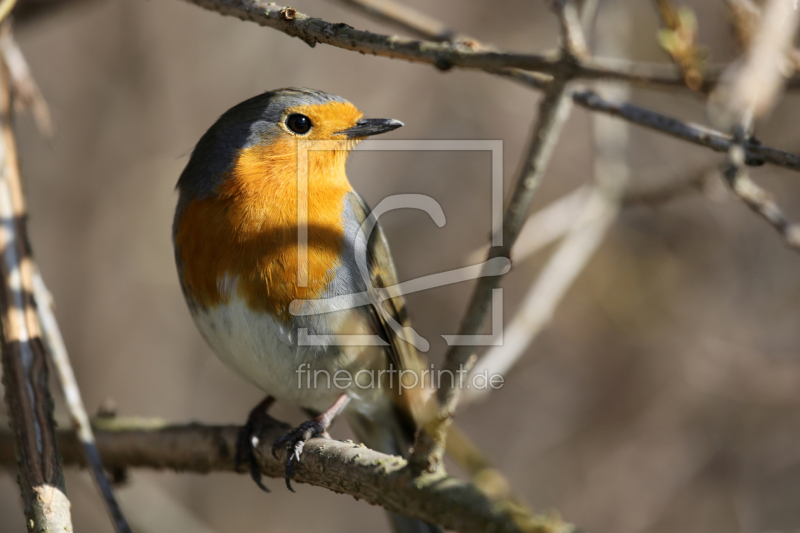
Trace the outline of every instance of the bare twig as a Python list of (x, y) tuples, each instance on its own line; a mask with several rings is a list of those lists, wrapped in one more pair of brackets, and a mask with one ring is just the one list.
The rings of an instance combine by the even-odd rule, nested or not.
[[(509, 323), (505, 325), (502, 346), (491, 347), (479, 360), (472, 371), (473, 375), (483, 374), (490, 375), (504, 375), (517, 362), (541, 331), (550, 321), (559, 303), (601, 243), (617, 214), (619, 206), (618, 200), (598, 187), (594, 187), (584, 209), (573, 223), (566, 237), (544, 268), (534, 284), (523, 298), (521, 306)], [(479, 400), (490, 391), (472, 388), (465, 391), (465, 401)]]
[[(586, 209), (586, 203), (593, 191), (592, 187), (584, 184), (533, 213), (527, 220), (521, 231), (514, 248), (513, 257), (516, 263), (523, 261), (566, 235), (574, 226), (576, 219), (581, 218), (587, 225), (595, 222), (592, 218), (580, 215)], [(712, 174), (716, 177), (716, 169), (703, 169), (686, 178), (673, 180), (657, 186), (633, 188), (624, 191), (621, 200), (621, 206), (625, 208), (638, 207), (656, 207), (685, 196), (703, 191)], [(477, 249), (470, 253), (467, 263), (475, 263), (483, 261), (489, 245)]]
[(550, 0), (551, 7), (559, 20), (562, 50), (566, 59), (572, 61), (577, 62), (586, 61), (589, 57), (589, 51), (581, 25), (580, 16), (573, 0)]
[[(542, 208), (534, 212), (526, 221), (514, 246), (513, 253), (514, 262), (522, 261), (564, 236), (574, 224), (576, 217), (584, 208), (591, 193), (591, 186), (584, 185), (564, 195)], [(471, 258), (471, 262), (479, 262), (483, 260), (488, 250), (488, 245), (480, 250), (480, 257), (477, 250)]]
[[(680, 69), (670, 64), (639, 63), (598, 57), (581, 64), (565, 60), (558, 56), (514, 53), (484, 46), (477, 50), (460, 43), (423, 41), (396, 36), (382, 35), (356, 30), (344, 23), (330, 23), (293, 10), (294, 15), (290, 18), (285, 17), (286, 8), (272, 4), (265, 6), (256, 0), (185, 0), (203, 8), (275, 29), (302, 40), (312, 47), (319, 43), (362, 53), (429, 64), (445, 71), (453, 67), (485, 70), (492, 72), (505, 68), (515, 68), (575, 79), (594, 80), (598, 79), (621, 81), (635, 84), (678, 88), (685, 87)], [(706, 90), (711, 87), (720, 68), (710, 68)]]
[(339, 0), (344, 4), (364, 12), (380, 21), (394, 25), (406, 31), (415, 36), (439, 42), (460, 40), (457, 34), (439, 21), (425, 14), (399, 3), (386, 0)]
[[(630, 176), (630, 170), (626, 160), (629, 142), (629, 125), (600, 114), (593, 116), (592, 127), (595, 150), (594, 169), (595, 183), (580, 209), (575, 212), (566, 236), (523, 299), (519, 310), (505, 327), (502, 345), (490, 347), (473, 369), (473, 375), (504, 375), (524, 354), (544, 327), (549, 323), (559, 304), (602, 242), (621, 209), (624, 192)], [(625, 44), (619, 35), (605, 34), (596, 39), (600, 53), (624, 51)], [(628, 87), (614, 86), (597, 88), (605, 93), (624, 98), (630, 93)], [(465, 392), (471, 400), (486, 395), (487, 391), (471, 388)]]
[[(594, 91), (585, 89), (570, 89), (570, 95), (576, 104), (589, 110), (612, 115), (637, 125), (695, 144), (720, 152), (727, 152), (730, 146), (730, 135), (707, 127), (682, 121), (624, 101), (604, 99)], [(393, 18), (397, 4), (389, 0), (370, 0), (369, 4), (382, 6), (381, 19), (409, 29), (418, 35), (432, 39), (436, 38), (438, 29), (446, 27), (442, 24), (416, 24), (416, 20), (428, 20), (427, 15), (402, 7), (407, 16), (401, 20)], [(800, 171), (800, 156), (753, 142), (748, 142), (746, 163), (756, 165), (768, 163)], [(487, 71), (539, 90), (544, 89), (551, 81), (550, 77), (517, 69), (506, 68), (502, 69), (487, 69)], [(485, 46), (472, 37), (455, 34), (479, 49)], [(361, 2), (348, 2), (349, 5), (360, 6)]]
[[(571, 101), (568, 94), (569, 77), (557, 77), (546, 88), (526, 154), (509, 201), (504, 213), (499, 245), (492, 247), (487, 255), (489, 260), (499, 257), (510, 257), (511, 249), (523, 226), (533, 199), (538, 189), (558, 138), (571, 109)], [(410, 460), (411, 467), (416, 471), (436, 472), (440, 468), (446, 444), (446, 438), (461, 392), (459, 384), (453, 380), (448, 384), (440, 384), (436, 396), (435, 413), (428, 413), (422, 430), (418, 434)], [(499, 284), (499, 276), (484, 276), (479, 278), (459, 328), (459, 336), (463, 339), (476, 335), (484, 322), (495, 289)], [(455, 376), (470, 372), (475, 363), (474, 342), (456, 342), (449, 345), (445, 358), (443, 371)], [(565, 22), (562, 26), (562, 55), (569, 56), (570, 36), (566, 35), (567, 30), (583, 34), (580, 26)], [(557, 3), (554, 7), (558, 16), (564, 16)], [(564, 61), (571, 62), (578, 58), (570, 57)], [(497, 234), (492, 240), (494, 246)]]
[[(737, 43), (742, 50), (746, 50), (750, 48), (758, 29), (761, 25), (762, 17), (762, 7), (751, 0), (725, 0), (730, 12), (735, 32)], [(795, 71), (800, 70), (800, 50), (793, 48), (787, 54), (788, 59)]]
[(46, 287), (38, 269), (34, 274), (33, 284), (34, 294), (47, 348), (53, 361), (72, 421), (97, 488), (103, 497), (107, 510), (117, 533), (130, 533), (131, 529), (115, 497), (111, 484), (106, 476), (90, 423), (61, 333), (52, 308), (52, 297)]
[(9, 70), (14, 98), (15, 107), (30, 109), (33, 114), (36, 124), (40, 132), (47, 137), (53, 136), (53, 125), (48, 105), (30, 71), (28, 64), (11, 31), (7, 30), (0, 37), (0, 48)]
[[(492, 500), (472, 485), (440, 473), (414, 477), (402, 458), (379, 453), (351, 442), (313, 438), (306, 445), (294, 479), (298, 483), (307, 483), (350, 495), (395, 512), (465, 533), (493, 531), (549, 533), (568, 533), (572, 527), (551, 516), (537, 515), (503, 501)], [(160, 421), (121, 418), (97, 421), (95, 435), (106, 466), (111, 468), (142, 467), (204, 473), (215, 471), (235, 471), (234, 456), (235, 444), (239, 428), (235, 426), (168, 425)], [(281, 479), (285, 474), (285, 464), (273, 457), (269, 450), (270, 443), (285, 433), (287, 425), (276, 423), (266, 428), (261, 437), (262, 453), (258, 454), (263, 475)], [(83, 464), (84, 459), (79, 442), (72, 431), (58, 431), (59, 444), (66, 464)], [(0, 464), (7, 465), (13, 464), (12, 438), (7, 431), (0, 431)]]
[(792, 3), (779, 0), (769, 0), (765, 6), (758, 29), (747, 51), (743, 62), (734, 64), (725, 72), (724, 80), (712, 96), (717, 118), (722, 124), (732, 124), (734, 133), (723, 168), (723, 174), (734, 192), (749, 207), (769, 222), (780, 234), (788, 246), (800, 252), (800, 225), (790, 223), (770, 194), (751, 180), (744, 169), (747, 155), (747, 141), (755, 118), (761, 116), (773, 107), (786, 80), (783, 71), (786, 54), (792, 47), (792, 42), (800, 17)]
[(4, 63), (0, 67), (0, 120), (2, 124), (2, 135), (0, 139), (0, 156), (2, 160), (0, 171), (0, 217), (3, 226), (0, 232), (0, 276), (2, 283), (0, 294), (0, 312), (2, 316), (2, 355), (7, 406), (18, 458), (19, 480), (29, 530), (35, 531), (64, 533), (72, 531), (69, 501), (66, 497), (52, 417), (52, 403), (47, 384), (47, 359), (33, 297), (33, 273), (35, 267), (31, 256), (26, 224), (26, 210), (18, 164), (15, 139), (11, 124), (11, 102), (8, 72)]
[(742, 133), (742, 141), (732, 145), (723, 168), (723, 174), (734, 192), (748, 207), (761, 216), (777, 230), (790, 248), (800, 251), (800, 224), (791, 223), (769, 193), (750, 179), (744, 167), (744, 154), (743, 143), (744, 136)]
[(800, 16), (794, 2), (783, 0), (769, 0), (765, 5), (759, 28), (755, 34), (742, 60), (738, 61), (726, 69), (720, 82), (711, 97), (712, 109), (718, 124), (724, 128), (729, 128), (744, 121), (748, 121), (762, 116), (771, 110), (790, 73), (791, 68), (786, 55), (793, 49), (793, 40)]
[[(527, 216), (529, 207), (541, 181), (558, 137), (570, 110), (570, 103), (566, 90), (566, 82), (561, 81), (550, 87), (539, 107), (539, 114), (531, 136), (530, 143), (504, 216), (502, 232), (502, 245), (491, 248), (487, 258), (508, 257)], [(455, 409), (460, 392), (456, 383), (452, 382), (447, 386), (441, 386), (437, 392), (438, 408), (426, 430), (419, 433), (411, 460), (412, 466), (419, 470), (436, 471), (441, 463), (446, 433)], [(499, 284), (499, 278), (495, 276), (487, 276), (479, 278), (459, 330), (459, 336), (475, 335), (481, 327), (489, 307), (493, 291)], [(474, 364), (474, 345), (451, 345), (447, 352), (443, 371), (457, 375), (461, 372), (469, 372)]]
[[(604, 99), (591, 90), (583, 90), (572, 93), (573, 101), (584, 108), (616, 116), (649, 129), (720, 152), (727, 152), (731, 145), (732, 137), (717, 130), (666, 116), (627, 102), (616, 102)], [(765, 146), (751, 139), (745, 143), (745, 164), (757, 166), (765, 163), (769, 163), (800, 172), (800, 155)]]

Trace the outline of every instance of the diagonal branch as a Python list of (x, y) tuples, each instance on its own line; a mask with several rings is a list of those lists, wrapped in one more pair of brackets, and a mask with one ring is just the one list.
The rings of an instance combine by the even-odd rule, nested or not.
[[(592, 90), (580, 90), (572, 93), (573, 101), (584, 108), (612, 115), (649, 129), (719, 152), (727, 153), (732, 143), (732, 136), (710, 128), (687, 122), (654, 112), (631, 103), (605, 100)], [(751, 139), (745, 143), (745, 164), (756, 166), (768, 163), (800, 172), (800, 155), (770, 147)]]
[(11, 98), (9, 86), (9, 74), (6, 64), (0, 59), (0, 207), (0, 323), (2, 327), (2, 357), (6, 404), (14, 437), (20, 485), (28, 529), (34, 531), (63, 533), (72, 530), (69, 500), (66, 496), (52, 417), (52, 401), (48, 387), (47, 356), (43, 343), (33, 295), (33, 273), (35, 268), (27, 235), (26, 218), (27, 214), (19, 169), (15, 139), (11, 124)]
[(797, 9), (782, 0), (770, 0), (766, 2), (760, 26), (747, 51), (743, 60), (732, 65), (725, 73), (724, 81), (715, 91), (711, 100), (719, 122), (733, 125), (733, 137), (723, 169), (723, 174), (734, 192), (749, 207), (768, 221), (780, 234), (791, 249), (800, 250), (800, 225), (790, 223), (770, 194), (752, 181), (745, 170), (747, 141), (755, 119), (764, 115), (774, 106), (785, 83), (782, 65), (787, 51), (791, 50), (793, 41), (800, 19)]
[(439, 21), (425, 14), (408, 7), (403, 4), (385, 0), (340, 0), (340, 2), (367, 14), (380, 21), (397, 26), (415, 36), (439, 42), (460, 40), (464, 39)]
[(33, 288), (40, 320), (43, 329), (45, 343), (58, 375), (58, 379), (74, 426), (81, 444), (83, 453), (92, 473), (92, 477), (104, 501), (116, 533), (131, 533), (131, 529), (115, 496), (110, 482), (104, 471), (102, 461), (73, 370), (68, 353), (52, 308), (53, 300), (38, 270), (34, 271)]
[(741, 199), (748, 207), (763, 218), (778, 231), (787, 246), (800, 252), (800, 224), (790, 222), (771, 194), (761, 187), (750, 178), (744, 167), (743, 140), (732, 145), (722, 169), (723, 174), (735, 195)]
[(581, 24), (580, 16), (573, 0), (550, 0), (551, 8), (555, 13), (559, 21), (561, 40), (561, 47), (564, 53), (564, 58), (569, 61), (578, 62), (586, 61), (590, 55), (588, 47)]
[[(731, 144), (731, 136), (714, 129), (673, 118), (628, 102), (604, 98), (591, 89), (570, 89), (570, 95), (574, 103), (591, 111), (608, 114), (629, 122), (718, 152), (727, 153)], [(362, 8), (365, 12), (425, 38), (439, 41), (441, 35), (448, 34), (476, 49), (481, 49), (484, 45), (472, 37), (457, 33), (424, 14), (389, 0), (342, 0), (345, 4)], [(746, 145), (746, 162), (751, 165), (772, 164), (800, 172), (800, 155), (769, 147), (750, 140)], [(552, 81), (549, 77), (512, 68), (486, 69), (489, 72), (538, 90), (544, 89)]]
[[(532, 132), (528, 151), (524, 158), (514, 189), (504, 215), (502, 230), (502, 245), (490, 249), (488, 259), (510, 256), (511, 249), (526, 219), (530, 205), (542, 179), (557, 140), (571, 109), (571, 102), (567, 94), (566, 81), (560, 80), (548, 87), (548, 91), (540, 104), (538, 117)], [(451, 422), (460, 392), (456, 380), (451, 380), (448, 387), (446, 382), (437, 390), (438, 408), (431, 420), (419, 434), (410, 461), (413, 467), (421, 471), (436, 471), (441, 464), (447, 430)], [(493, 290), (499, 285), (499, 278), (495, 276), (486, 276), (479, 279), (459, 329), (459, 336), (475, 335), (483, 324), (491, 302)], [(447, 352), (443, 372), (449, 372), (453, 375), (461, 375), (470, 371), (475, 362), (474, 345), (451, 345)]]
[[(488, 253), (488, 260), (500, 257), (510, 257), (512, 248), (526, 220), (531, 204), (540, 184), (562, 129), (571, 111), (571, 101), (568, 92), (569, 77), (556, 77), (546, 88), (544, 98), (539, 105), (538, 114), (524, 159), (510, 199), (504, 213), (500, 235), (493, 235), (492, 242), (493, 246)], [(440, 384), (434, 403), (423, 422), (423, 430), (418, 433), (410, 460), (411, 467), (418, 472), (435, 472), (440, 469), (446, 445), (447, 434), (461, 393), (460, 386), (454, 379), (448, 383)], [(500, 281), (498, 276), (482, 276), (478, 280), (465, 314), (460, 324), (458, 336), (465, 340), (479, 333), (493, 299), (493, 294)], [(476, 362), (475, 348), (478, 343), (460, 341), (451, 343), (446, 353), (443, 372), (453, 376), (469, 374)], [(562, 24), (562, 56), (570, 63), (579, 60), (571, 49), (578, 33), (582, 37), (582, 29), (565, 20)], [(557, 0), (553, 7), (560, 19), (565, 19), (564, 4)]]
[[(552, 516), (532, 514), (525, 509), (505, 501), (492, 500), (470, 484), (443, 474), (430, 474), (414, 478), (403, 458), (382, 454), (353, 443), (314, 438), (306, 444), (293, 481), (319, 486), (336, 492), (348, 494), (389, 510), (464, 533), (493, 531), (543, 533), (570, 533), (573, 527)], [(235, 471), (234, 454), (239, 427), (233, 426), (211, 426), (198, 424), (170, 425), (160, 421), (121, 418), (97, 421), (96, 438), (106, 466), (110, 468), (141, 467), (205, 473), (216, 471)], [(285, 474), (285, 464), (271, 456), (269, 448), (272, 442), (287, 432), (288, 426), (276, 423), (266, 428), (261, 437), (261, 471), (264, 475), (281, 479)], [(58, 440), (65, 464), (85, 464), (79, 441), (71, 431), (58, 431)], [(12, 438), (8, 431), (0, 430), (0, 465), (11, 465), (14, 461)]]

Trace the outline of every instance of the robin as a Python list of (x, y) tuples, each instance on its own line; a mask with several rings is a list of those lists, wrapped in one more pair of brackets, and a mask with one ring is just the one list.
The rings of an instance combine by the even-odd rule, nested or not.
[[(237, 464), (247, 463), (253, 480), (264, 490), (255, 454), (260, 430), (269, 418), (266, 411), (275, 399), (299, 406), (314, 416), (273, 444), (273, 455), (285, 448), (287, 488), (307, 439), (325, 434), (336, 415), (343, 414), (360, 440), (377, 451), (406, 456), (417, 428), (413, 404), (421, 397), (402, 390), (399, 371), (418, 371), (422, 362), (414, 347), (391, 328), (409, 326), (402, 296), (375, 298), (376, 291), (397, 285), (397, 277), (387, 241), (376, 224), (368, 236), (362, 230), (371, 210), (351, 186), (344, 170), (348, 153), (365, 137), (395, 130), (404, 124), (393, 119), (366, 119), (356, 107), (339, 96), (308, 88), (286, 88), (258, 95), (231, 108), (200, 138), (177, 184), (179, 195), (173, 229), (175, 256), (181, 287), (195, 324), (209, 345), (225, 364), (268, 396), (252, 410), (237, 442)], [(432, 532), (439, 528), (392, 514), (395, 531)], [(361, 343), (337, 342), (346, 335), (376, 335), (381, 342)], [(359, 271), (359, 246), (366, 251), (367, 276)], [(355, 302), (332, 309), (319, 302)], [(302, 149), (315, 141), (326, 141), (322, 149)], [(366, 302), (356, 300), (355, 295), (369, 295)]]

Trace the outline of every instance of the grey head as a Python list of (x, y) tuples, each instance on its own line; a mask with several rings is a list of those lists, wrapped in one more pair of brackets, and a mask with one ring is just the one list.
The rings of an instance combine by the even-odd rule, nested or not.
[(285, 119), (286, 109), (305, 104), (323, 104), (331, 102), (348, 102), (344, 99), (330, 93), (308, 88), (283, 88), (258, 95), (242, 102), (225, 112), (200, 139), (194, 149), (187, 165), (180, 177), (177, 185), (182, 202), (189, 198), (199, 199), (211, 195), (222, 181), (224, 175), (232, 166), (241, 151), (280, 132), (280, 122)]

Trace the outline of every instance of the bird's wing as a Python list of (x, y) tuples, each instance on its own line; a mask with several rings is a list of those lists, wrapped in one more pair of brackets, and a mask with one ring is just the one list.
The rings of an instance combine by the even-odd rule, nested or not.
[[(417, 375), (417, 386), (400, 388), (396, 379), (390, 387), (396, 392), (391, 396), (400, 435), (395, 436), (400, 447), (397, 451), (391, 450), (382, 450), (388, 453), (398, 453), (405, 455), (413, 440), (424, 402), (425, 392), (421, 375), (422, 361), (414, 345), (399, 337), (395, 333), (383, 314), (376, 309), (381, 304), (386, 314), (403, 327), (409, 327), (410, 323), (403, 296), (395, 291), (390, 291), (392, 298), (387, 298), (381, 303), (379, 298), (373, 298), (373, 303), (369, 305), (373, 331), (389, 344), (386, 351), (390, 362), (398, 371), (414, 371)], [(376, 223), (367, 243), (367, 258), (370, 271), (370, 283), (380, 291), (394, 286), (399, 283), (387, 240), (378, 223)], [(358, 221), (363, 225), (371, 211), (364, 200), (356, 192), (351, 192), (348, 198)], [(375, 446), (368, 441), (367, 445)]]
[[(388, 351), (390, 360), (398, 370), (419, 370), (419, 357), (413, 345), (397, 336), (382, 313), (378, 311), (377, 306), (382, 305), (386, 314), (403, 327), (409, 327), (409, 320), (405, 305), (405, 301), (402, 295), (393, 291), (391, 298), (384, 299), (382, 303), (375, 297), (370, 308), (374, 328), (379, 336), (389, 343)], [(367, 243), (367, 257), (370, 274), (370, 282), (378, 291), (393, 287), (399, 283), (387, 240), (379, 224), (376, 223)], [(362, 224), (367, 218), (371, 211), (362, 197), (355, 192), (351, 192), (348, 198), (358, 221)]]

